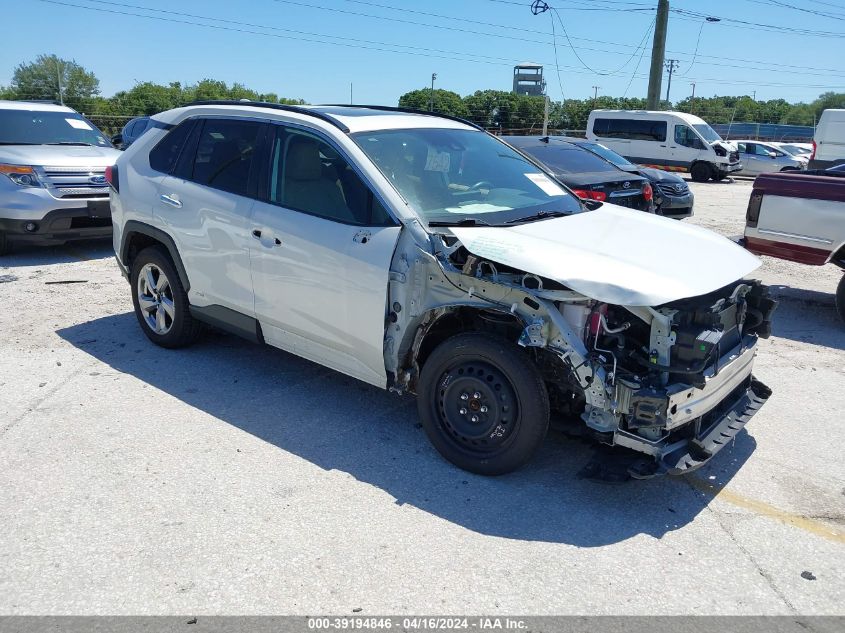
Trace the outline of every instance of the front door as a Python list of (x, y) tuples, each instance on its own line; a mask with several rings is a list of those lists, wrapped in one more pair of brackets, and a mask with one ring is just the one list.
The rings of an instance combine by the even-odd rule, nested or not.
[(272, 138), (271, 161), (266, 186), (254, 208), (251, 224), (250, 254), (256, 314), (267, 342), (380, 387), (386, 385), (383, 353), (389, 266), (401, 230), (366, 184), (331, 142), (310, 132), (293, 127), (276, 126)]

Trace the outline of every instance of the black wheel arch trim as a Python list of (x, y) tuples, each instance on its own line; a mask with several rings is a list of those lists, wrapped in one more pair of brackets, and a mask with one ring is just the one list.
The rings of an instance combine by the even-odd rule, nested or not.
[(190, 290), (190, 282), (176, 245), (172, 237), (162, 230), (139, 221), (129, 220), (124, 225), (121, 239), (120, 260), (129, 268), (129, 250), (131, 243), (131, 237), (135, 234), (142, 234), (159, 242), (167, 249), (184, 289), (186, 293)]

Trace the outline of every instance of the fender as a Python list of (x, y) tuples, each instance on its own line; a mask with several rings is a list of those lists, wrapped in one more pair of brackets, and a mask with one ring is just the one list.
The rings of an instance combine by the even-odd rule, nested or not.
[(180, 278), (180, 280), (186, 292), (190, 291), (190, 282), (176, 245), (172, 237), (162, 230), (142, 222), (134, 220), (130, 220), (125, 223), (122, 238), (122, 242), (120, 250), (120, 259), (124, 264), (128, 264), (129, 249), (131, 242), (131, 238), (136, 234), (141, 234), (153, 239), (166, 247)]

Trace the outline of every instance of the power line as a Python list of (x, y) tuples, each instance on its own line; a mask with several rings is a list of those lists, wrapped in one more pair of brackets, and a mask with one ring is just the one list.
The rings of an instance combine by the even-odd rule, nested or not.
[[(384, 52), (417, 55), (422, 50), (431, 58), (455, 60), (472, 63), (483, 63), (495, 65), (513, 65), (513, 60), (457, 51), (452, 51), (389, 43), (300, 31), (278, 27), (253, 25), (246, 23), (194, 14), (187, 14), (133, 5), (122, 5), (104, 0), (86, 0), (114, 6), (127, 6), (145, 11), (192, 17), (198, 19), (219, 22), (224, 24), (207, 24), (184, 19), (135, 13), (129, 11), (90, 6), (57, 0), (39, 0), (39, 2), (98, 12), (129, 16), (245, 34), (286, 39)], [(750, 84), (764, 86), (780, 86), (802, 88), (814, 88), (831, 89), (839, 86), (808, 84), (800, 84), (773, 82), (726, 81), (722, 78), (709, 78), (693, 77), (692, 79), (702, 83), (711, 81), (726, 85), (741, 85)], [(256, 28), (295, 34), (283, 35), (254, 30)], [(558, 66), (577, 74), (587, 74), (575, 68), (565, 66)], [(273, 0), (304, 6), (315, 7), (285, 0)], [(327, 38), (340, 41), (329, 41), (317, 38)], [(250, 28), (239, 28), (245, 26)]]

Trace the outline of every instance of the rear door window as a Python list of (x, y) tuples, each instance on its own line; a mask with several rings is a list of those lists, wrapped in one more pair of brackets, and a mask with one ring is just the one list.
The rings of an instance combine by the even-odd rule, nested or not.
[(248, 195), (250, 176), (260, 135), (264, 125), (254, 121), (227, 119), (208, 119), (202, 122), (190, 179), (199, 184), (244, 196)]

